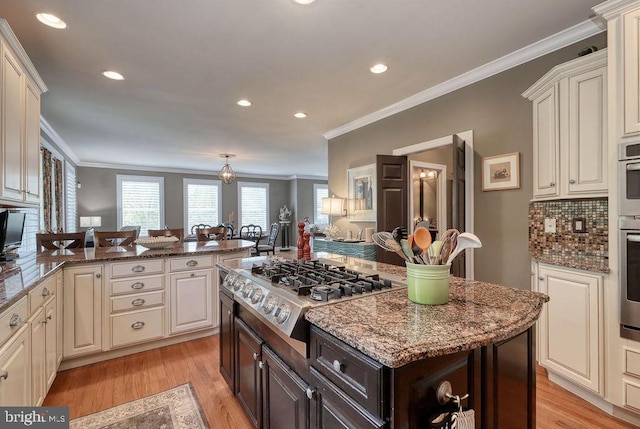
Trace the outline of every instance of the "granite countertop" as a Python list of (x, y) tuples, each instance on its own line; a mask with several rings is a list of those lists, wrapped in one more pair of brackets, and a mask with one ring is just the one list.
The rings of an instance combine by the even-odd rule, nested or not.
[(37, 285), (64, 265), (80, 263), (125, 261), (139, 259), (178, 256), (184, 256), (225, 252), (235, 252), (254, 247), (254, 242), (242, 240), (226, 240), (218, 242), (191, 242), (179, 243), (169, 248), (152, 250), (138, 245), (122, 247), (118, 246), (111, 248), (86, 248), (50, 251), (23, 255), (14, 262), (8, 263), (0, 267), (0, 312), (11, 306)]
[[(449, 304), (436, 306), (415, 304), (408, 299), (406, 288), (334, 304), (313, 308), (305, 316), (308, 321), (388, 367), (399, 367), (422, 359), (476, 348), (514, 337), (532, 326), (539, 317), (543, 305), (549, 298), (544, 294), (487, 283), (451, 277)], [(403, 276), (406, 268), (377, 263), (379, 271)]]
[(574, 255), (567, 257), (566, 255), (560, 254), (544, 253), (546, 254), (532, 254), (532, 258), (537, 262), (582, 270), (607, 274), (610, 273), (609, 262), (609, 258), (597, 258), (587, 255)]

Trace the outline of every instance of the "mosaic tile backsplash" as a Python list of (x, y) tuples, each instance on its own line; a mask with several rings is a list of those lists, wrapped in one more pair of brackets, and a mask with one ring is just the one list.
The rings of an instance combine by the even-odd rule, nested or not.
[[(608, 202), (606, 198), (602, 199), (537, 201), (529, 203), (529, 248), (531, 256), (538, 261), (558, 265), (600, 272), (609, 272), (608, 261)], [(573, 233), (573, 221), (577, 218), (584, 219), (586, 227), (586, 233)], [(556, 234), (545, 233), (545, 218), (556, 219)]]

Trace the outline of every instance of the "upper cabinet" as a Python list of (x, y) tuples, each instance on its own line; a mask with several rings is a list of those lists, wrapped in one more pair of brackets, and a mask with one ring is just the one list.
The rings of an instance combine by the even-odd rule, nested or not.
[(522, 95), (533, 102), (534, 199), (563, 198), (580, 198), (596, 196), (606, 196), (608, 188), (607, 166), (607, 52), (605, 49), (554, 67)]
[(0, 194), (0, 204), (13, 205), (38, 205), (40, 197), (39, 163), (40, 133), (40, 95), (47, 90), (46, 86), (5, 20), (0, 19), (0, 113)]

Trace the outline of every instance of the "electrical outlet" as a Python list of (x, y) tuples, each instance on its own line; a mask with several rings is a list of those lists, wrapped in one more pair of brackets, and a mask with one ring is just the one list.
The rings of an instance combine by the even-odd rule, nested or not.
[(583, 233), (587, 232), (586, 229), (586, 219), (584, 218), (574, 218), (572, 222), (572, 228), (574, 233)]
[(556, 219), (552, 218), (545, 218), (545, 233), (550, 233), (555, 234), (556, 232)]

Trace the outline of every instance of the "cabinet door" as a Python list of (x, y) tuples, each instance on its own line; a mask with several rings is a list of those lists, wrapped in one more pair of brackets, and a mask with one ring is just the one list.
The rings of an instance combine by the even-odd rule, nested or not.
[(88, 353), (102, 351), (102, 266), (83, 266), (75, 268), (64, 269), (64, 356), (69, 357)]
[(24, 193), (26, 203), (39, 203), (40, 195), (40, 112), (40, 97), (39, 90), (27, 80), (25, 95), (25, 110), (26, 114), (25, 121), (25, 140), (24, 149), (25, 153), (24, 172)]
[(235, 317), (235, 346), (236, 396), (256, 429), (262, 427), (262, 397), (261, 380), (259, 363), (261, 359), (261, 348), (262, 340), (240, 319)]
[(371, 416), (359, 406), (341, 390), (322, 375), (314, 367), (310, 367), (310, 383), (312, 387), (313, 394), (310, 403), (310, 429), (335, 429), (340, 428), (349, 429), (358, 428), (362, 429), (373, 428), (381, 428), (385, 427), (385, 423)]
[(559, 163), (559, 117), (558, 94), (558, 83), (550, 88), (533, 101), (534, 163), (534, 185), (533, 194), (537, 197), (546, 197), (559, 195), (558, 177)]
[(209, 269), (175, 274), (171, 274), (170, 295), (170, 332), (172, 334), (204, 328), (213, 327), (213, 320), (217, 320), (214, 316), (214, 312), (216, 308), (213, 303), (213, 288), (212, 284), (213, 270)]
[(601, 192), (605, 194), (608, 190), (607, 169), (607, 122), (606, 67), (573, 76), (568, 79), (568, 90), (569, 96), (568, 105), (568, 146), (569, 150), (567, 188), (569, 194), (573, 194)]
[(25, 76), (19, 64), (3, 43), (0, 47), (2, 49), (1, 76), (1, 84), (0, 99), (2, 116), (0, 120), (0, 144), (2, 151), (0, 158), (0, 171), (2, 175), (0, 191), (0, 198), (7, 200), (23, 202), (23, 139), (22, 135), (24, 124), (24, 84)]
[(265, 346), (262, 350), (262, 378), (263, 400), (263, 429), (270, 429), (288, 428), (293, 429), (306, 429), (309, 416), (309, 402), (307, 396), (307, 386), (302, 379), (277, 357), (275, 353)]
[(63, 354), (63, 296), (64, 298), (63, 289), (63, 272), (59, 270), (56, 274), (56, 292), (57, 312), (56, 316), (57, 336), (56, 334), (57, 344), (56, 348), (57, 352), (57, 365), (59, 366), (62, 360)]
[(219, 336), (220, 358), (220, 372), (233, 392), (235, 391), (234, 374), (234, 301), (222, 293), (220, 295), (220, 332)]
[(39, 407), (43, 402), (46, 391), (46, 351), (45, 347), (46, 335), (46, 325), (44, 315), (44, 311), (41, 306), (30, 319), (31, 339), (31, 378), (32, 404)]
[(8, 342), (0, 351), (0, 406), (29, 406), (33, 405), (31, 395), (31, 376), (30, 357), (29, 328), (27, 323)]
[(640, 133), (640, 7), (625, 14), (622, 19), (623, 31), (623, 78), (621, 94), (623, 98), (624, 118), (624, 135), (636, 135)]
[(54, 296), (46, 305), (44, 314), (45, 332), (45, 350), (46, 390), (48, 391), (56, 377), (58, 365), (57, 338), (57, 328), (58, 322), (57, 303), (58, 297)]
[(544, 307), (540, 318), (541, 342), (540, 347), (541, 365), (554, 372), (598, 393), (601, 391), (600, 374), (603, 326), (602, 313), (602, 277), (570, 271), (539, 266), (539, 290), (549, 295), (550, 300)]

